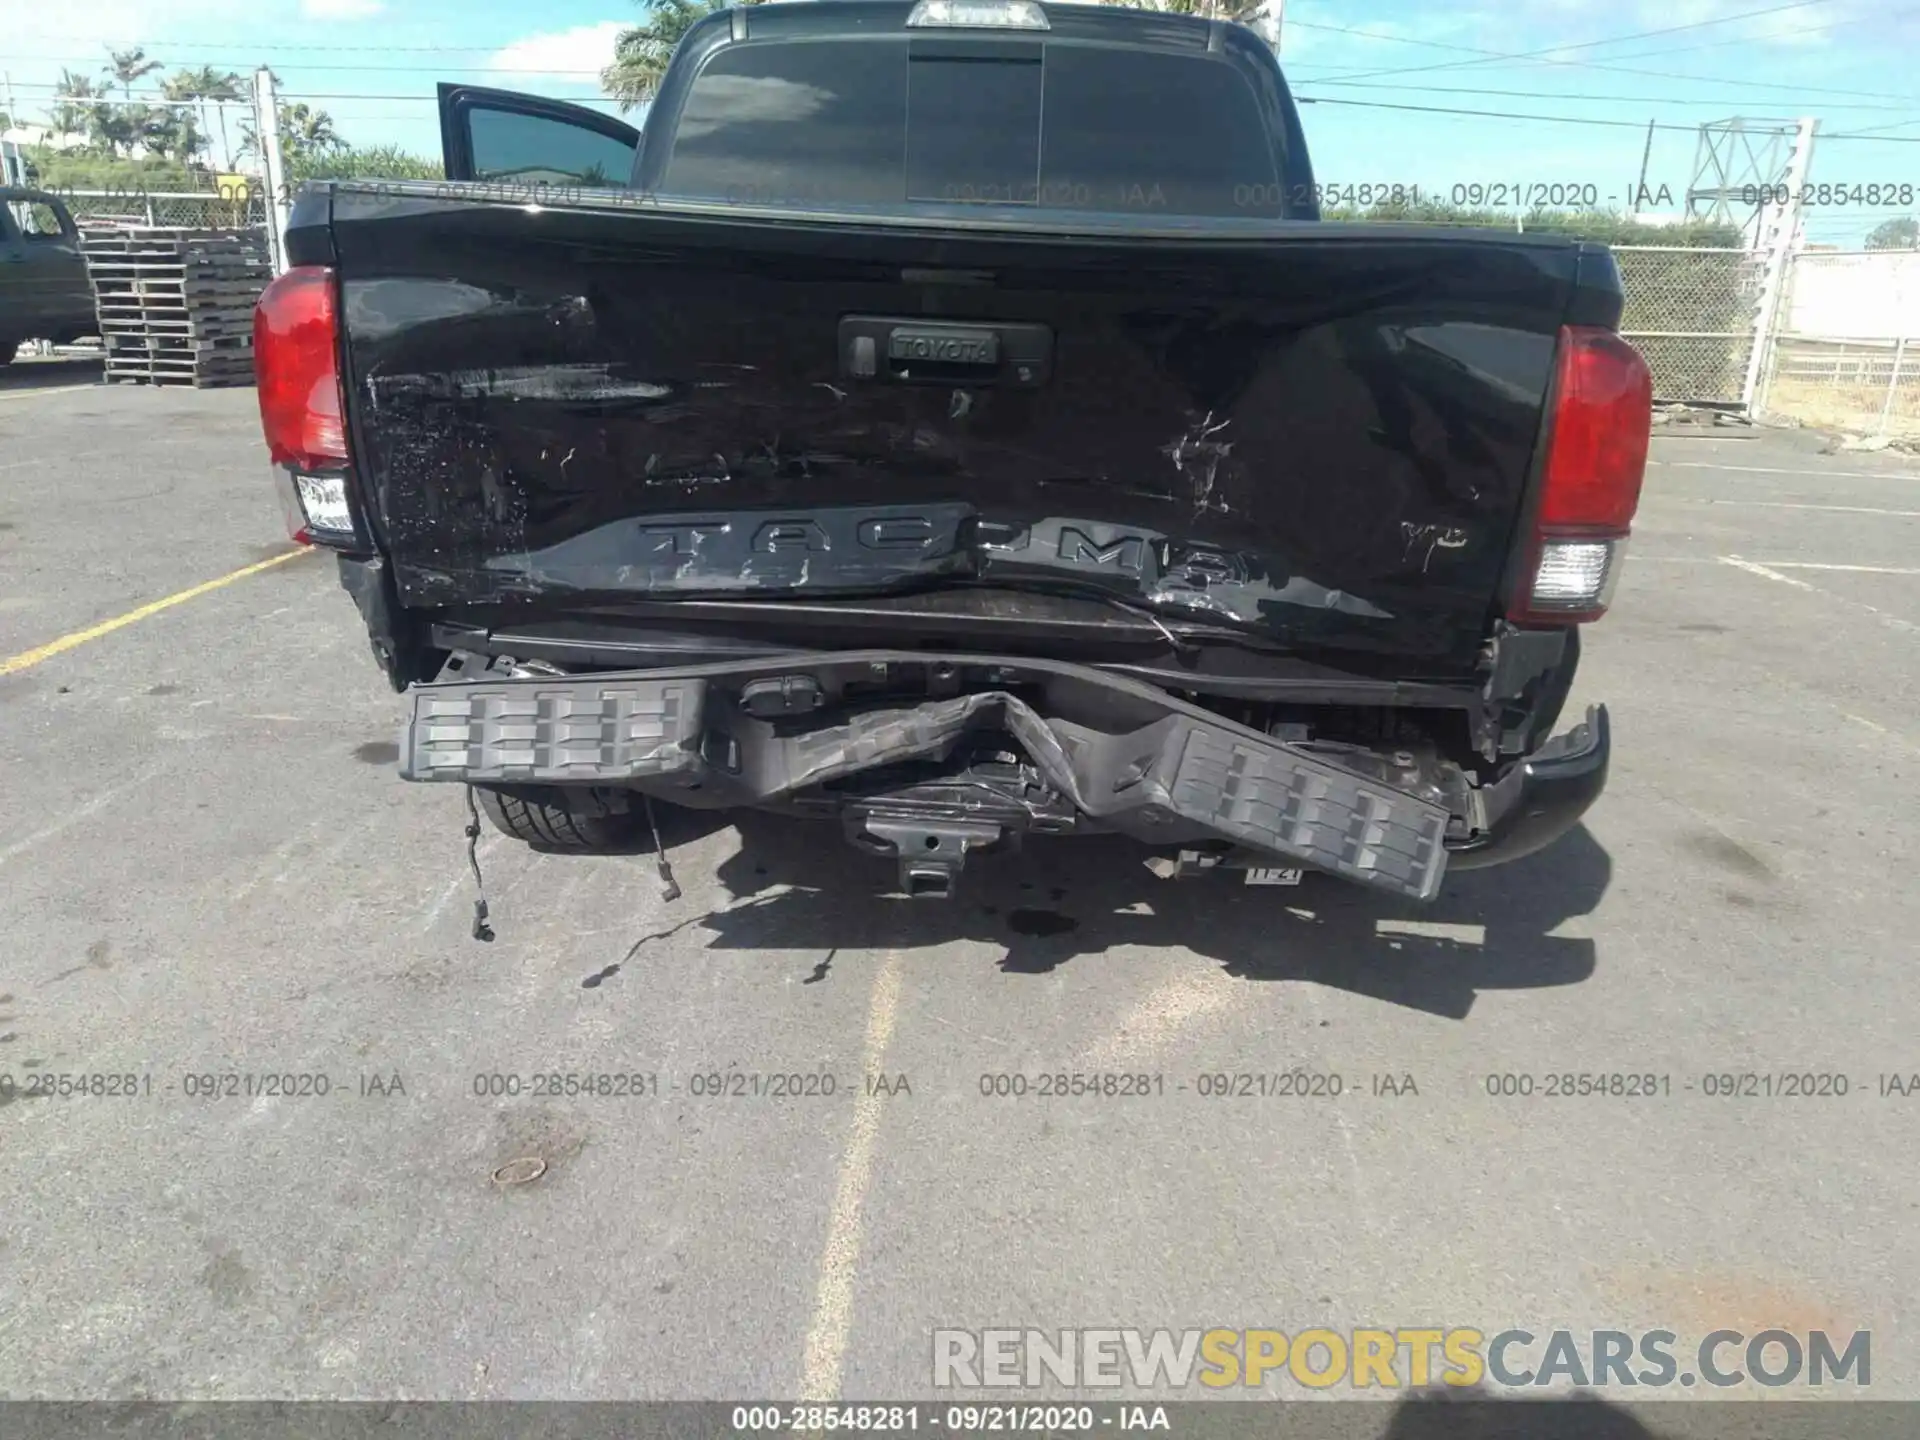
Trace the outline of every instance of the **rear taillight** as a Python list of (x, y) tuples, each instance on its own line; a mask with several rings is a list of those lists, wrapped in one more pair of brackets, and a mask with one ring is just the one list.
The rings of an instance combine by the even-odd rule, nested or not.
[(254, 321), (254, 350), (258, 399), (266, 441), (274, 462), (304, 471), (344, 468), (348, 458), (339, 375), (337, 309), (333, 270), (323, 266), (304, 266), (289, 270), (270, 283), (257, 305)]
[(1650, 371), (1641, 355), (1615, 332), (1598, 327), (1567, 326), (1560, 331), (1554, 397), (1540, 499), (1520, 584), (1509, 610), (1509, 619), (1526, 624), (1566, 624), (1598, 619), (1610, 603), (1642, 485), (1651, 429), (1652, 391)]

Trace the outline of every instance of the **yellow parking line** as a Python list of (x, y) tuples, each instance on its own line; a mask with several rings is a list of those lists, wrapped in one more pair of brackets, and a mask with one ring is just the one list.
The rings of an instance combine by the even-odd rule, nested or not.
[(97, 388), (97, 382), (85, 382), (71, 385), (37, 387), (0, 391), (0, 400), (16, 400), (41, 395), (67, 393), (79, 390)]
[(0, 677), (24, 670), (71, 649), (249, 576), (277, 566), (313, 550), (304, 545), (153, 602), (80, 631), (71, 633), (39, 647), (0, 661)]

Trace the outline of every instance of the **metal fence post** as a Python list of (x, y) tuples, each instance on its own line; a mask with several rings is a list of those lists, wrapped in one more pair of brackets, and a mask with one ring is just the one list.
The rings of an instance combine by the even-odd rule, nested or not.
[(1817, 120), (1805, 117), (1799, 121), (1784, 187), (1787, 196), (1781, 204), (1763, 207), (1757, 241), (1767, 253), (1765, 277), (1754, 320), (1754, 334), (1741, 394), (1741, 403), (1750, 415), (1756, 413), (1756, 405), (1782, 307), (1789, 267), (1797, 245), (1801, 198), (1810, 164)]
[(1907, 338), (1903, 336), (1897, 339), (1886, 397), (1879, 419), (1878, 434), (1884, 435), (1888, 433), (1892, 409), (1898, 389), (1907, 343)]
[(277, 276), (288, 268), (285, 250), (285, 237), (288, 218), (287, 189), (278, 118), (278, 102), (276, 80), (270, 68), (262, 66), (255, 73), (255, 123), (267, 191), (266, 206), (268, 241), (273, 271)]

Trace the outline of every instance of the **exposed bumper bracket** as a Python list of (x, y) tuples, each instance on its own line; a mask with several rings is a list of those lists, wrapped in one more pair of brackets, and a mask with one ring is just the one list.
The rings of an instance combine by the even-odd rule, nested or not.
[[(663, 670), (493, 679), (416, 687), (402, 742), (401, 774), (410, 779), (468, 783), (625, 785), (683, 803), (710, 806), (781, 806), (861, 772), (918, 760), (944, 761), (967, 736), (984, 728), (1010, 734), (1050, 785), (1084, 817), (1158, 847), (1220, 840), (1422, 901), (1437, 894), (1446, 865), (1449, 809), (1397, 786), (1254, 731), (1126, 676), (1053, 660), (861, 650)], [(999, 836), (972, 830), (970, 818), (889, 817), (875, 804), (866, 832), (891, 845), (910, 893), (949, 890), (967, 852)], [(803, 673), (840, 701), (805, 717), (756, 718), (738, 700), (748, 684), (765, 676)], [(878, 668), (927, 696), (938, 678), (962, 693), (860, 702), (846, 692)]]

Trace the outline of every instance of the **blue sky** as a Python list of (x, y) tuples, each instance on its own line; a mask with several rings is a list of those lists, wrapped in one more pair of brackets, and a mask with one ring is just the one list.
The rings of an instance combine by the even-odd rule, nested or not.
[[(1812, 180), (1829, 184), (1920, 183), (1920, 0), (1633, 0), (1602, 6), (1568, 0), (1463, 0), (1450, 7), (1395, 0), (1286, 0), (1281, 58), (1297, 93), (1321, 181), (1385, 181), (1447, 192), (1455, 183), (1495, 181), (1596, 184), (1603, 202), (1625, 203), (1639, 170), (1649, 120), (1657, 120), (1648, 178), (1680, 192), (1688, 181), (1703, 120), (1820, 118)], [(138, 43), (169, 66), (275, 67), (289, 96), (329, 110), (347, 139), (438, 153), (432, 93), (437, 79), (463, 79), (590, 101), (616, 31), (641, 13), (630, 0), (251, 0), (62, 0), (57, 5), (17, 0), (0, 36), (0, 59), (18, 112), (38, 114), (62, 65), (93, 70), (113, 48)], [(1913, 210), (1842, 203), (1814, 211), (1807, 231), (1812, 241), (1855, 243), (1874, 222)]]

